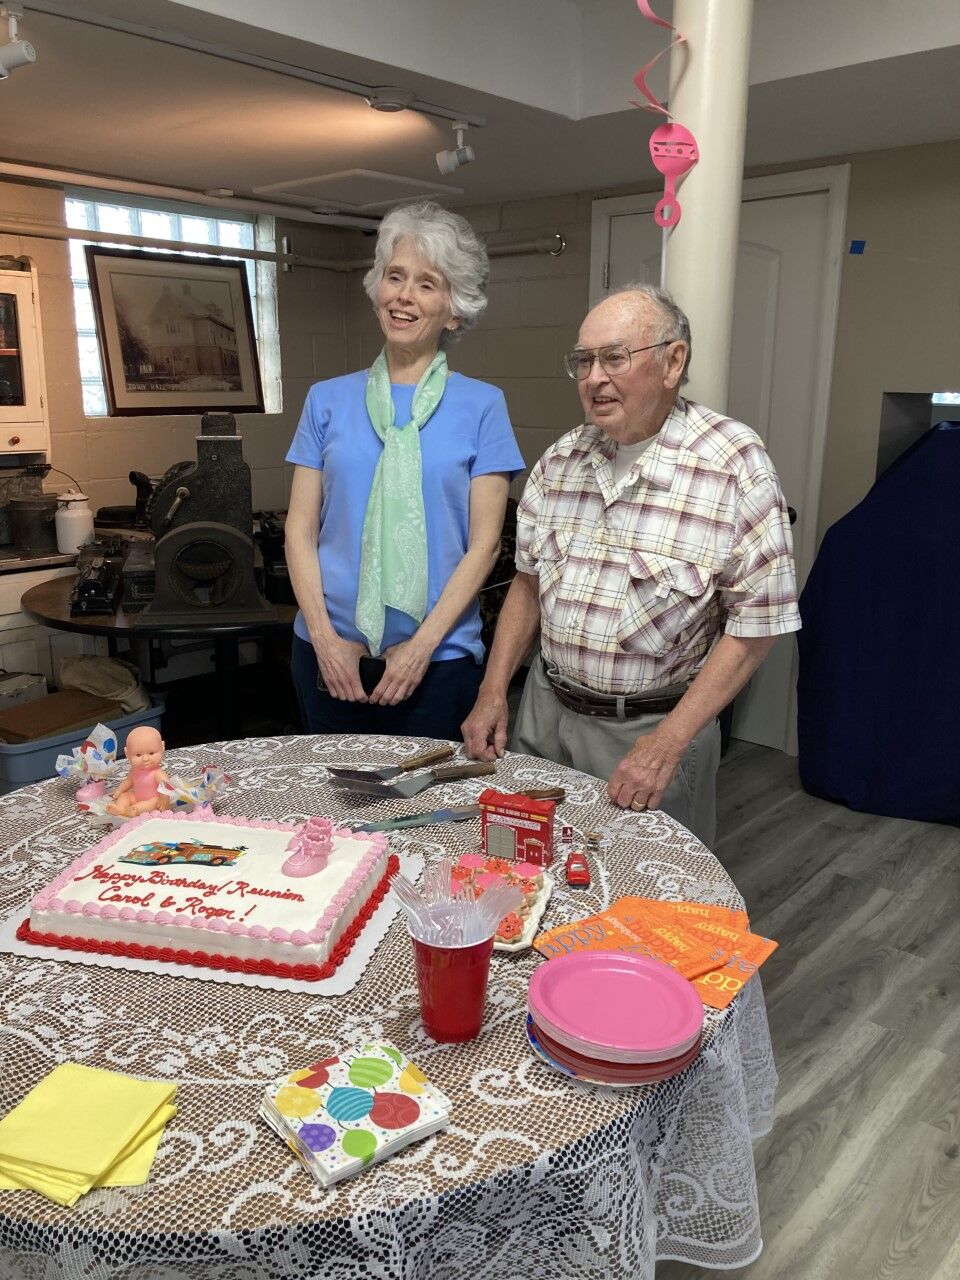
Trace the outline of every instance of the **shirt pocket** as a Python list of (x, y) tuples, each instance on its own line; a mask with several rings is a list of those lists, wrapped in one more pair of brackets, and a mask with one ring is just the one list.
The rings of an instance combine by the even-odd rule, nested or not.
[(630, 553), (626, 568), (627, 577), (623, 608), (617, 632), (618, 642), (623, 651), (657, 657), (665, 657), (675, 648), (678, 638), (704, 614), (713, 592), (713, 575), (705, 565), (635, 550)]
[(542, 611), (548, 611), (556, 605), (568, 559), (571, 537), (570, 531), (550, 529), (536, 536), (531, 545), (530, 553), (538, 565), (540, 602)]

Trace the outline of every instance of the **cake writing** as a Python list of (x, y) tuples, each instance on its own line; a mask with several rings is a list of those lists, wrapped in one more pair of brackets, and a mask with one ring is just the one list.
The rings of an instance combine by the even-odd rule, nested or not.
[[(165, 897), (159, 905), (161, 909), (169, 909), (176, 906), (176, 911), (230, 920), (237, 918), (232, 909), (225, 907), (208, 907), (202, 901), (221, 894), (228, 896), (239, 895), (241, 899), (252, 896), (302, 903), (306, 900), (301, 894), (291, 890), (259, 887), (243, 880), (230, 880), (215, 884), (168, 875), (163, 870), (156, 869), (144, 874), (116, 870), (112, 864), (108, 866), (98, 863), (90, 870), (75, 876), (76, 881), (92, 878), (96, 883), (105, 885), (98, 896), (98, 901), (148, 907), (156, 896), (154, 890), (175, 888), (195, 890), (202, 896), (188, 898), (183, 905), (177, 907), (177, 897)], [(243, 912), (244, 919), (253, 911), (252, 907)], [(136, 891), (139, 885), (146, 887), (148, 892)]]

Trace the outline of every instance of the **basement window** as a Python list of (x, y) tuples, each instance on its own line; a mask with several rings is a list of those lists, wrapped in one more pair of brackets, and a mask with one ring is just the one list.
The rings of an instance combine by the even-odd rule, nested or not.
[[(169, 242), (189, 242), (221, 247), (274, 251), (274, 218), (240, 216), (198, 206), (182, 205), (140, 198), (133, 202), (128, 196), (82, 190), (66, 190), (66, 222), (69, 227), (135, 236), (139, 244), (124, 247), (170, 252)], [(83, 244), (96, 242), (73, 239), (69, 244), (84, 415), (88, 417), (106, 417), (108, 411)], [(281, 412), (275, 264), (245, 259), (266, 411)]]

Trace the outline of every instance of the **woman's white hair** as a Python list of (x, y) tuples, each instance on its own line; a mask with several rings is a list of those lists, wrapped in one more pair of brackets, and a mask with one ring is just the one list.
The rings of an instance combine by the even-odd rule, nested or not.
[(489, 265), (486, 249), (474, 230), (464, 218), (431, 201), (422, 201), (396, 208), (383, 218), (378, 232), (373, 265), (364, 277), (364, 288), (375, 308), (377, 291), (399, 239), (410, 238), (419, 254), (444, 276), (449, 285), (452, 313), (461, 321), (458, 330), (443, 330), (439, 346), (444, 347), (457, 340), (463, 332), (476, 324), (488, 304), (485, 289), (489, 275)]

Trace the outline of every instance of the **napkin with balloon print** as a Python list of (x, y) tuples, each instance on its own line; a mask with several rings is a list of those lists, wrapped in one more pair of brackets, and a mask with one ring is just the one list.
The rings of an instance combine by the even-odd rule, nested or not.
[(381, 1040), (323, 1060), (275, 1079), (265, 1089), (259, 1114), (286, 1143), (306, 1169), (324, 1188), (363, 1171), (417, 1140), (439, 1131), (449, 1123), (451, 1103), (397, 1047)]

